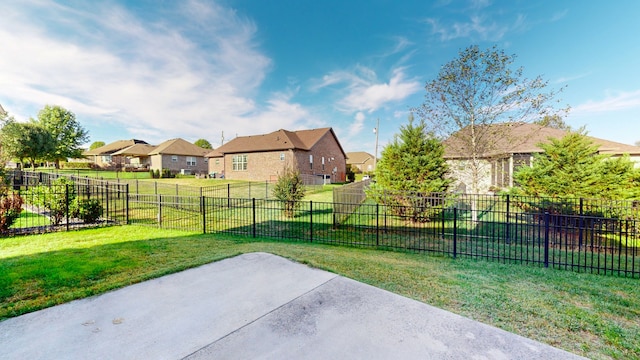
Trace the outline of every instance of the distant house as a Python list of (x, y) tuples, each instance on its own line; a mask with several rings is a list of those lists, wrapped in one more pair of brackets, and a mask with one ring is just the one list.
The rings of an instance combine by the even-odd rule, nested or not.
[(204, 156), (212, 150), (205, 149), (179, 138), (165, 141), (148, 152), (150, 169), (155, 170), (169, 169), (172, 173), (193, 174), (207, 174), (208, 170), (208, 159)]
[(110, 143), (98, 148), (84, 152), (83, 155), (90, 160), (91, 160), (98, 166), (102, 168), (122, 168), (127, 164), (129, 164), (129, 159), (124, 154), (115, 154), (120, 151), (138, 144), (148, 145), (148, 143), (144, 141), (136, 139), (132, 139), (128, 140), (120, 140)]
[[(482, 131), (485, 142), (489, 144), (480, 154), (480, 166), (479, 187), (481, 193), (486, 193), (496, 189), (514, 187), (513, 174), (522, 166), (531, 166), (534, 154), (543, 152), (538, 144), (548, 142), (550, 138), (560, 139), (567, 135), (567, 131), (526, 123), (506, 123), (491, 125)], [(458, 191), (465, 192), (470, 191), (471, 177), (468, 164), (472, 160), (468, 145), (462, 140), (467, 129), (463, 129), (444, 141), (445, 152), (444, 156), (450, 166), (451, 176), (455, 180)], [(627, 155), (640, 167), (640, 147), (615, 142), (588, 136), (590, 140), (599, 147), (599, 153), (616, 157)]]
[(125, 148), (113, 153), (112, 156), (121, 156), (126, 158), (128, 160), (124, 166), (125, 169), (136, 169), (134, 170), (149, 169), (150, 167), (150, 161), (149, 154), (156, 146), (152, 145), (139, 143)]
[(357, 168), (362, 172), (371, 172), (375, 170), (375, 164), (376, 162), (374, 156), (366, 152), (347, 152), (347, 164)]
[(217, 177), (223, 174), (228, 179), (263, 181), (275, 181), (284, 168), (289, 165), (296, 166), (307, 183), (319, 181), (344, 182), (346, 174), (346, 155), (335, 134), (330, 127), (310, 130), (290, 131), (281, 129), (268, 134), (238, 137), (221, 146), (207, 155), (209, 159), (209, 173), (215, 173)]

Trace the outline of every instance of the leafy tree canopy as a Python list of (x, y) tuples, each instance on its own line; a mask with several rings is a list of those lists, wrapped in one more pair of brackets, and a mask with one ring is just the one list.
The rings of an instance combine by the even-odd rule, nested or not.
[(208, 140), (204, 139), (199, 139), (194, 142), (195, 145), (200, 147), (204, 149), (213, 149), (212, 145), (211, 144)]
[(96, 141), (92, 143), (89, 148), (90, 150), (94, 150), (95, 149), (106, 145), (104, 141)]
[(554, 128), (562, 130), (571, 131), (571, 127), (565, 122), (561, 116), (556, 114), (557, 115), (549, 115), (545, 116), (541, 119), (533, 122), (536, 124), (547, 127)]
[(628, 156), (613, 158), (598, 153), (598, 146), (594, 145), (583, 132), (573, 132), (560, 139), (550, 139), (548, 143), (543, 143), (538, 145), (544, 152), (535, 155), (532, 167), (521, 167), (513, 176), (518, 186), (511, 191), (512, 194), (565, 198), (591, 198), (618, 199), (635, 198), (640, 195), (640, 170), (634, 168), (634, 164)]
[(557, 91), (547, 90), (548, 82), (539, 77), (531, 79), (524, 77), (522, 68), (512, 68), (516, 55), (508, 55), (496, 47), (483, 50), (475, 45), (460, 51), (459, 56), (443, 66), (435, 80), (427, 82), (425, 100), (421, 106), (415, 110), (421, 119), (429, 122), (431, 131), (444, 140), (456, 132), (459, 149), (453, 149), (459, 152), (464, 152), (468, 159), (471, 182), (471, 192), (478, 192), (481, 177), (482, 155), (494, 151), (495, 143), (490, 136), (486, 136), (486, 131), (496, 131), (489, 125), (501, 123), (526, 122), (536, 118), (542, 118), (560, 113), (567, 110), (556, 110), (553, 105)]
[(47, 130), (53, 139), (54, 145), (54, 149), (48, 154), (47, 158), (56, 162), (57, 167), (60, 161), (69, 158), (78, 158), (82, 156), (82, 150), (81, 145), (87, 142), (89, 138), (88, 133), (80, 124), (77, 120), (74, 113), (62, 107), (46, 105), (38, 114), (37, 119), (31, 121), (36, 124)]
[(47, 130), (35, 123), (21, 123), (11, 119), (6, 119), (3, 123), (2, 130), (0, 133), (0, 141), (2, 144), (4, 154), (9, 158), (18, 159), (22, 164), (26, 158), (35, 166), (38, 160), (45, 159), (46, 155), (52, 152), (54, 148), (54, 144), (52, 136)]

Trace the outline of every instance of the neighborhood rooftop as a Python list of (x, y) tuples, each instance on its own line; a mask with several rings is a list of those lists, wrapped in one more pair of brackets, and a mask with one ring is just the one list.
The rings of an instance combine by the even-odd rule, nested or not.
[(237, 137), (209, 153), (207, 157), (219, 157), (227, 153), (250, 152), (258, 152), (299, 149), (300, 150), (310, 150), (326, 133), (331, 132), (335, 138), (332, 128), (318, 128), (318, 129), (290, 131), (282, 129), (266, 134)]
[[(560, 139), (567, 135), (567, 131), (529, 123), (507, 123), (503, 124), (484, 125), (489, 127), (488, 131), (480, 130), (480, 136), (491, 140), (482, 142), (492, 145), (481, 150), (481, 157), (488, 158), (510, 154), (538, 153), (543, 151), (537, 144), (549, 142), (549, 138)], [(601, 154), (615, 155), (619, 156), (624, 154), (635, 155), (640, 155), (640, 147), (615, 142), (589, 136), (587, 137), (598, 147)], [(445, 149), (445, 159), (460, 159), (469, 157), (470, 150), (465, 142), (455, 135), (464, 134), (470, 129), (465, 128), (444, 141)]]

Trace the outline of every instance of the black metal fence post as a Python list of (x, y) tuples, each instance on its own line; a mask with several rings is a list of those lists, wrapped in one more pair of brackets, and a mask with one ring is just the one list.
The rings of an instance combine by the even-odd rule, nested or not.
[(129, 225), (129, 184), (126, 184), (125, 189), (125, 224)]
[(200, 211), (202, 215), (202, 226), (203, 234), (206, 234), (206, 202), (205, 197), (201, 195), (200, 198)]
[(109, 187), (108, 183), (105, 187), (106, 191), (105, 209), (106, 217), (108, 218), (110, 214), (109, 210), (110, 208)]
[(158, 205), (158, 225), (161, 229), (162, 227), (162, 217), (163, 219), (162, 210), (162, 195), (157, 195)]
[(505, 215), (506, 219), (506, 229), (505, 240), (506, 244), (510, 244), (510, 196), (508, 193), (506, 196), (506, 211)]
[(453, 210), (453, 258), (455, 259), (457, 256), (457, 207), (454, 207)]
[(313, 201), (310, 200), (309, 204), (310, 214), (310, 242), (313, 242)]
[(549, 212), (545, 212), (544, 221), (545, 230), (544, 237), (544, 267), (548, 269), (549, 263), (549, 244), (550, 216)]
[(231, 200), (230, 202), (231, 196), (231, 188), (230, 184), (231, 183), (227, 184), (227, 207), (230, 208), (231, 206)]
[(255, 239), (256, 235), (256, 203), (255, 198), (252, 198), (252, 211), (253, 215), (252, 226), (252, 235)]
[(69, 201), (70, 203), (69, 194), (69, 184), (65, 184), (65, 206), (66, 226), (66, 231), (69, 231), (69, 214), (70, 206)]
[(379, 205), (380, 204), (376, 203), (376, 245), (378, 248), (379, 244), (379, 235), (380, 231), (379, 220)]

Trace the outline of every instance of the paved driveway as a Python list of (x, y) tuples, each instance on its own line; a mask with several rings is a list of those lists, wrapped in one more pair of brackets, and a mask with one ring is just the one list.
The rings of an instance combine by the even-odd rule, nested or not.
[(265, 253), (250, 253), (148, 281), (98, 296), (72, 302), (0, 322), (0, 359), (315, 359), (571, 359), (579, 357), (563, 351), (374, 287)]

